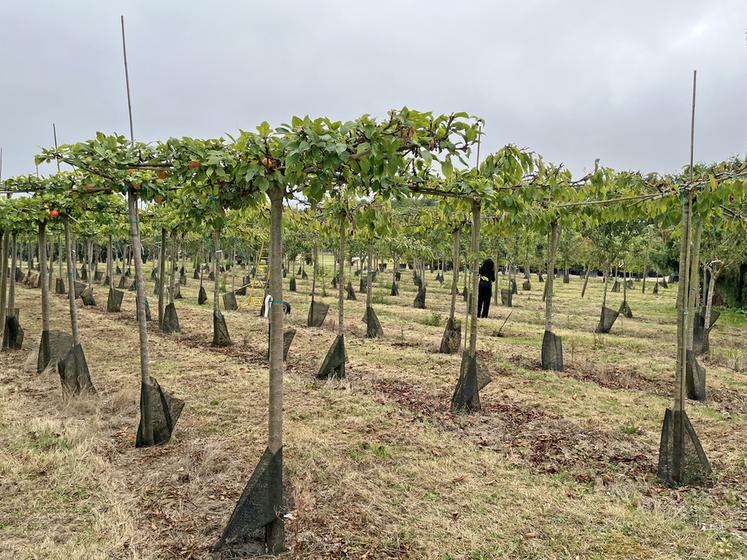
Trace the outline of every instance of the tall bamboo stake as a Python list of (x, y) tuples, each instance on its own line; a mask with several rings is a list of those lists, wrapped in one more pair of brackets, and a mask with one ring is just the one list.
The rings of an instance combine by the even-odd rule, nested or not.
[[(136, 301), (140, 349), (141, 383), (147, 387), (152, 385), (149, 373), (149, 357), (147, 327), (147, 321), (145, 309), (145, 284), (142, 259), (142, 249), (137, 212), (137, 205), (138, 199), (136, 191), (128, 189), (128, 214), (130, 223), (131, 241), (135, 265)], [(149, 395), (151, 391), (147, 390), (141, 392), (142, 427), (142, 441), (147, 446), (153, 444), (153, 428)], [(121, 16), (121, 23), (123, 54), (131, 144), (134, 144), (134, 134), (131, 101), (124, 22), (125, 17)]]

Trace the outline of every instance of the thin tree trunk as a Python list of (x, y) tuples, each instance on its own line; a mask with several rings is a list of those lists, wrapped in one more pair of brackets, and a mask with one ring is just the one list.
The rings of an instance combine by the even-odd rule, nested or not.
[(49, 286), (47, 269), (48, 263), (47, 259), (46, 234), (46, 222), (39, 222), (39, 252), (40, 274), (41, 293), (42, 315), (42, 331), (45, 332), (49, 331)]
[(16, 233), (12, 233), (12, 246), (11, 269), (8, 294), (8, 307), (6, 316), (13, 317), (15, 316), (15, 300), (16, 278), (15, 272), (17, 265), (20, 265), (19, 257), (17, 257), (17, 247), (18, 249)]
[(318, 265), (318, 245), (314, 244), (312, 251), (312, 258), (313, 262), (312, 267), (312, 277), (311, 296), (311, 300), (313, 304), (315, 295), (316, 282)]
[[(686, 383), (685, 385), (685, 377), (687, 344), (686, 339), (688, 326), (686, 312), (688, 305), (688, 277), (690, 266), (690, 252), (692, 233), (692, 217), (691, 213), (692, 199), (692, 193), (688, 193), (683, 206), (681, 239), (679, 261), (679, 278), (677, 300), (678, 315), (677, 320), (677, 350), (675, 380), (674, 411), (679, 412), (684, 411)], [(672, 476), (675, 481), (680, 481), (682, 472), (682, 456), (678, 453), (673, 453), (673, 468)], [(683, 425), (675, 425), (673, 430), (674, 436), (674, 450), (683, 449)], [(680, 413), (680, 418), (683, 423), (684, 419)]]
[[(152, 384), (149, 372), (149, 354), (146, 311), (145, 304), (146, 299), (145, 292), (145, 283), (142, 258), (142, 249), (137, 211), (137, 195), (131, 191), (128, 196), (128, 214), (130, 226), (131, 244), (131, 255), (134, 259), (136, 291), (136, 303), (138, 326), (141, 376), (141, 383), (149, 388)], [(141, 391), (141, 405), (143, 430), (142, 439), (145, 445), (153, 445), (153, 427), (150, 403), (150, 390)]]
[(604, 286), (603, 297), (602, 308), (606, 307), (608, 291), (609, 281), (609, 272), (610, 268), (607, 266), (605, 267), (604, 276)]
[(693, 234), (691, 249), (690, 267), (689, 288), (689, 292), (687, 310), (687, 350), (692, 351), (694, 344), (694, 326), (696, 305), (699, 300), (699, 287), (700, 249), (703, 226), (701, 220), (696, 225)]
[(333, 279), (338, 282), (337, 273), (337, 267), (338, 257), (335, 253), (333, 250)]
[(373, 278), (372, 270), (373, 264), (373, 242), (369, 240), (367, 248), (367, 282), (366, 305), (367, 308), (372, 306)]
[[(8, 255), (10, 243), (10, 232), (6, 231), (2, 233), (2, 246), (0, 250), (0, 259), (2, 262), (2, 269), (0, 272), (0, 340), (4, 332), (7, 313), (7, 298), (8, 276)], [(11, 271), (11, 275), (13, 275), (15, 271)]]
[(345, 251), (346, 221), (343, 217), (340, 221), (339, 240), (339, 256), (340, 260), (338, 286), (338, 335), (344, 335), (344, 306), (345, 284), (345, 265), (344, 267)]
[(175, 283), (176, 279), (177, 251), (177, 233), (175, 229), (171, 235), (171, 268), (170, 273), (169, 296), (169, 303), (174, 304)]
[[(465, 306), (465, 311), (463, 340), (462, 344), (466, 351), (469, 351), (469, 337), (471, 333), (470, 325), (472, 302), (474, 298), (473, 293), (469, 293), (473, 286), (470, 280), (470, 274), (474, 274), (472, 269), (473, 263), (470, 259), (470, 255), (468, 255), (465, 261), (464, 282), (464, 286), (468, 292), (467, 303)], [(470, 252), (471, 250), (471, 243), (470, 245)], [(469, 288), (466, 287), (470, 284)]]
[(47, 258), (47, 282), (48, 290), (51, 290), (53, 286), (54, 266), (54, 241), (49, 241), (46, 246), (45, 250)]
[(587, 263), (585, 274), (584, 281), (581, 293), (581, 298), (585, 298), (585, 293), (587, 289), (590, 272), (589, 263)]
[(63, 260), (65, 259), (64, 255), (63, 240), (61, 235), (58, 240), (58, 255), (59, 277), (64, 279), (63, 266)]
[[(284, 362), (283, 355), (284, 321), (282, 262), (282, 221), (284, 189), (274, 185), (268, 192), (271, 203), (270, 262), (269, 282), (270, 294), (273, 300), (270, 315), (270, 350), (268, 450), (274, 454), (279, 452), (283, 445), (283, 392)], [(266, 527), (266, 539), (269, 554), (279, 554), (282, 550), (284, 539), (284, 522), (282, 518), (276, 518)], [(277, 483), (282, 489), (282, 479)], [(278, 475), (282, 477), (282, 465)]]
[(93, 240), (88, 240), (86, 244), (87, 249), (86, 250), (87, 267), (88, 277), (88, 287), (90, 288), (92, 285), (94, 273), (93, 264)]
[(455, 316), (455, 311), (458, 288), (460, 241), (460, 231), (455, 229), (452, 233), (452, 257), (453, 265), (452, 278), (451, 297), (449, 318), (453, 326)]
[(78, 326), (78, 319), (77, 306), (75, 296), (75, 262), (73, 256), (72, 244), (70, 240), (71, 235), (70, 232), (69, 218), (66, 214), (63, 219), (66, 249), (66, 254), (68, 273), (68, 293), (69, 307), (71, 322), (71, 333), (74, 345), (79, 345), (81, 342)]
[(507, 264), (508, 276), (508, 289), (512, 291), (513, 287), (513, 260), (511, 259), (510, 258)]
[(282, 257), (282, 234), (283, 192), (280, 187), (273, 187), (270, 191), (271, 208), (270, 259), (271, 263), (270, 278), (270, 294), (273, 300), (270, 316), (270, 367), (269, 426), (268, 448), (274, 453), (281, 449), (283, 444), (283, 377), (284, 371), (283, 348), (284, 315), (281, 261)]
[(481, 204), (479, 200), (472, 200), (472, 216), (473, 220), (471, 245), (472, 255), (472, 285), (470, 305), (470, 326), (469, 353), (472, 358), (476, 357), (477, 328), (477, 297), (479, 277), (477, 272), (479, 268), (480, 226), (480, 222)]
[(624, 261), (623, 263), (623, 301), (627, 303), (627, 272)]
[(704, 324), (706, 329), (709, 329), (712, 311), (713, 294), (715, 289), (715, 285), (722, 269), (720, 265), (716, 270), (711, 269), (710, 274), (708, 288), (706, 295), (704, 318)]
[(547, 268), (547, 276), (545, 288), (546, 292), (545, 303), (545, 331), (553, 333), (553, 296), (554, 274), (554, 270), (560, 234), (560, 225), (555, 221), (551, 223), (550, 238)]
[(159, 328), (163, 330), (164, 306), (165, 308), (164, 297), (165, 271), (166, 247), (166, 228), (161, 228), (161, 244), (159, 254), (158, 292), (158, 314)]
[(180, 281), (182, 273), (186, 275), (186, 250), (185, 237), (185, 233), (182, 233), (181, 236), (180, 248), (181, 254), (181, 258)]
[(123, 244), (120, 255), (121, 269), (121, 275), (124, 276), (126, 272), (126, 262), (129, 258), (128, 254), (129, 248), (127, 244)]
[[(550, 276), (554, 276), (554, 265), (550, 268), (549, 257), (546, 262), (547, 266), (547, 275), (548, 277), (545, 283), (543, 291), (542, 302), (546, 302), (548, 291), (549, 286), (552, 286), (553, 282), (550, 280)], [(553, 233), (551, 229), (547, 234), (548, 244), (548, 255), (551, 248), (553, 244)], [(512, 287), (509, 281), (509, 289), (513, 288)]]
[(221, 255), (222, 253), (220, 246), (220, 230), (216, 229), (213, 233), (214, 257), (213, 268), (214, 266), (213, 306), (214, 311), (219, 311), (219, 288), (220, 266)]
[(708, 274), (712, 274), (712, 270), (710, 270), (705, 262), (703, 262), (703, 268), (701, 296), (700, 307), (704, 309), (706, 304), (706, 286), (708, 283), (707, 279), (709, 278)]
[(110, 233), (108, 238), (107, 253), (107, 277), (110, 290), (114, 288), (114, 282), (113, 278), (114, 274), (114, 261), (112, 241), (112, 236)]

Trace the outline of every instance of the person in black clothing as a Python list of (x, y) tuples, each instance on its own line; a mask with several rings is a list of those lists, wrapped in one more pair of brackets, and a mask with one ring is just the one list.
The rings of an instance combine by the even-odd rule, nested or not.
[(494, 264), (492, 259), (487, 258), (480, 267), (479, 271), (478, 308), (478, 317), (487, 319), (492, 295), (492, 284), (496, 281)]

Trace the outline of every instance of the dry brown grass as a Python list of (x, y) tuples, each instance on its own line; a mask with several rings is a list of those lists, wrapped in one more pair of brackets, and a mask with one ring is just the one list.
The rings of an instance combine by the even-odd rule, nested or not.
[[(346, 305), (350, 378), (343, 382), (318, 383), (313, 377), (334, 337), (334, 301), (324, 329), (305, 328), (310, 282), (298, 280), (299, 293), (285, 293), (294, 310), (290, 322), (298, 331), (290, 353), (286, 378), (286, 461), (295, 504), (288, 521), (288, 558), (430, 558), (453, 559), (523, 558), (738, 558), (747, 555), (747, 416), (747, 377), (731, 366), (728, 356), (744, 350), (746, 320), (728, 314), (712, 335), (713, 355), (707, 362), (712, 401), (690, 404), (690, 414), (717, 473), (715, 488), (667, 490), (654, 477), (660, 424), (672, 387), (674, 328), (673, 289), (656, 296), (640, 294), (640, 283), (628, 296), (637, 319), (623, 321), (601, 339), (592, 333), (601, 299), (601, 282), (592, 280), (585, 300), (579, 299), (580, 281), (557, 285), (557, 325), (564, 342), (568, 372), (559, 374), (538, 369), (543, 322), (539, 288), (516, 296), (516, 306), (501, 338), (491, 337), (508, 313), (504, 307), (491, 308), (491, 318), (480, 322), (480, 355), (495, 379), (482, 393), (483, 413), (466, 418), (450, 415), (447, 404), (458, 372), (459, 357), (435, 354), (443, 326), (430, 326), (433, 312), (448, 314), (448, 294), (430, 277), (426, 311), (411, 308), (415, 293), (409, 272), (404, 274), (398, 299), (388, 296), (389, 272), (376, 285), (386, 302), (375, 305), (386, 334), (382, 340), (363, 339), (364, 296)], [(38, 290), (20, 289), (23, 325), (28, 334), (24, 353), (0, 354), (0, 423), (0, 558), (206, 558), (266, 443), (267, 368), (264, 359), (268, 326), (253, 310), (225, 314), (235, 346), (223, 350), (211, 349), (210, 308), (196, 306), (196, 281), (190, 279), (177, 306), (183, 333), (168, 337), (151, 330), (152, 371), (163, 387), (188, 401), (172, 442), (162, 449), (134, 450), (139, 376), (133, 295), (127, 292), (121, 315), (90, 308), (81, 309), (81, 330), (97, 396), (63, 400), (56, 376), (30, 374), (24, 366), (39, 337)], [(52, 299), (53, 328), (67, 328), (66, 299)], [(106, 290), (97, 288), (101, 308)]]

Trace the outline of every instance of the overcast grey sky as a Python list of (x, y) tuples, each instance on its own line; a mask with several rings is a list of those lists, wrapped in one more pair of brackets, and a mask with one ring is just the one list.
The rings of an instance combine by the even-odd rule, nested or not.
[(747, 0), (516, 1), (374, 0), (280, 0), (274, 1), (198, 0), (1, 0), (0, 11), (0, 141), (5, 153), (4, 176), (33, 171), (33, 157), (39, 146), (52, 144), (51, 122), (56, 122), (61, 143), (89, 139), (96, 131), (128, 133), (122, 61), (119, 14), (126, 19), (136, 138), (147, 141), (182, 135), (209, 137), (252, 127), (265, 119), (276, 126), (295, 114), (350, 119), (364, 113), (379, 115), (403, 105), (436, 112), (467, 111), (486, 119), (485, 149), (491, 151), (508, 142), (540, 152), (549, 160), (564, 163), (579, 174), (598, 158), (613, 168), (672, 171), (687, 162), (691, 72), (698, 68), (697, 160), (713, 161), (747, 153)]

